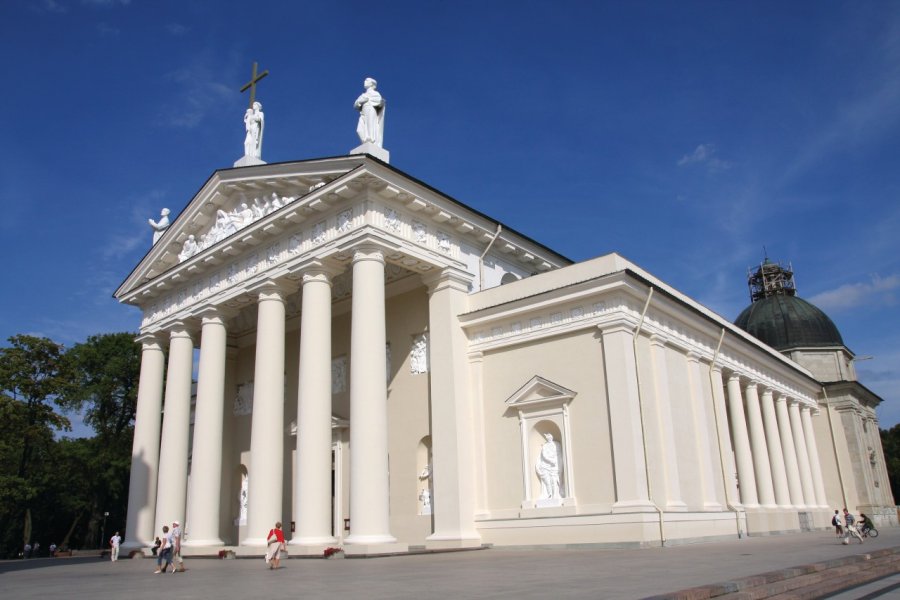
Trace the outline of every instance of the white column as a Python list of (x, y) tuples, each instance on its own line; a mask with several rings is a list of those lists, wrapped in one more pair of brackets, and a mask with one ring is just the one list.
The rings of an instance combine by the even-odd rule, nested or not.
[(768, 507), (775, 506), (775, 500), (769, 461), (768, 448), (766, 442), (756, 382), (751, 381), (745, 387), (746, 403), (754, 465), (756, 476), (757, 487), (761, 504)]
[(603, 357), (607, 382), (607, 399), (613, 446), (613, 462), (615, 482), (616, 500), (612, 508), (613, 512), (632, 511), (643, 508), (649, 510), (653, 509), (647, 494), (646, 466), (643, 447), (637, 374), (633, 344), (634, 330), (626, 325), (615, 325), (602, 330)]
[(224, 544), (219, 534), (223, 440), (224, 404), (227, 335), (223, 314), (216, 309), (210, 309), (203, 313), (194, 426), (189, 512), (185, 527), (187, 535), (185, 546), (218, 546)]
[(173, 521), (184, 522), (187, 486), (193, 356), (193, 342), (190, 334), (184, 323), (177, 323), (171, 329), (160, 456), (160, 467), (157, 492), (156, 535), (160, 534), (162, 525), (171, 525)]
[(781, 442), (784, 456), (792, 505), (796, 507), (801, 507), (805, 506), (796, 453), (796, 448), (791, 428), (787, 405), (787, 400), (785, 396), (780, 394), (776, 402), (776, 410)]
[(800, 413), (800, 403), (795, 401), (790, 403), (788, 408), (789, 412), (792, 432), (794, 436), (794, 440), (797, 456), (803, 493), (807, 506), (815, 506), (815, 492), (805, 438), (802, 425)]
[(429, 292), (429, 353), (431, 434), (432, 438), (433, 532), (427, 539), (427, 547), (477, 547), (481, 545), (481, 538), (475, 527), (474, 518), (476, 500), (475, 457), (475, 441), (472, 422), (473, 409), (468, 376), (467, 339), (456, 317), (467, 310), (467, 295), (470, 278), (466, 273), (452, 268), (447, 268), (426, 280)]
[(772, 390), (767, 388), (763, 392), (761, 399), (763, 418), (769, 453), (770, 464), (773, 480), (776, 503), (780, 506), (790, 506), (791, 502), (788, 483), (785, 468), (783, 452), (779, 434)]
[(345, 540), (346, 544), (372, 545), (393, 543), (397, 540), (390, 533), (388, 441), (387, 422), (387, 398), (385, 364), (386, 338), (385, 319), (384, 264), (383, 253), (376, 247), (362, 247), (355, 251), (353, 259), (352, 284), (350, 374), (350, 520), (351, 533)]
[(650, 338), (650, 346), (654, 379), (652, 406), (654, 410), (649, 410), (647, 416), (648, 425), (654, 429), (648, 437), (647, 444), (651, 462), (660, 467), (652, 470), (661, 479), (662, 487), (653, 495), (662, 495), (664, 502), (656, 501), (668, 511), (684, 511), (688, 508), (681, 495), (675, 429), (671, 407), (670, 384), (667, 367), (665, 339), (653, 334)]
[(241, 545), (252, 546), (262, 546), (266, 544), (266, 535), (277, 521), (283, 521), (283, 490), (284, 430), (285, 307), (284, 290), (272, 282), (259, 289), (253, 400), (248, 478), (248, 535)]
[(814, 430), (811, 418), (811, 407), (804, 406), (801, 410), (801, 419), (811, 468), (814, 487), (816, 504), (820, 507), (828, 507), (827, 502), (820, 462), (815, 439)]
[(728, 401), (735, 455), (737, 464), (737, 472), (739, 484), (741, 501), (745, 507), (754, 507), (759, 505), (752, 460), (752, 455), (744, 412), (742, 395), (739, 374), (733, 373), (729, 378), (727, 383)]
[(736, 479), (737, 467), (735, 463), (733, 446), (729, 432), (725, 393), (725, 386), (723, 382), (721, 366), (711, 365), (712, 393), (717, 418), (716, 422), (719, 454), (722, 463), (720, 467), (723, 471), (725, 495), (727, 502), (733, 506), (740, 504), (740, 497), (738, 492)]
[(296, 545), (326, 545), (336, 543), (332, 530), (331, 516), (332, 490), (332, 435), (331, 426), (332, 404), (331, 369), (332, 342), (331, 279), (330, 273), (322, 269), (311, 269), (302, 274), (302, 305), (299, 348), (299, 390), (297, 402), (297, 427), (294, 519), (296, 523), (296, 532), (290, 543)]
[(135, 420), (126, 524), (126, 538), (122, 547), (129, 550), (151, 546), (154, 538), (157, 479), (158, 475), (164, 367), (164, 354), (159, 340), (154, 335), (144, 335), (138, 338), (142, 345), (142, 354)]
[(713, 463), (715, 450), (710, 435), (712, 431), (709, 425), (708, 407), (704, 392), (704, 385), (699, 356), (689, 351), (687, 358), (688, 373), (691, 391), (691, 400), (690, 404), (693, 415), (693, 426), (695, 434), (695, 447), (697, 451), (697, 469), (700, 479), (704, 510), (721, 510), (721, 504), (717, 499), (715, 485), (715, 476)]

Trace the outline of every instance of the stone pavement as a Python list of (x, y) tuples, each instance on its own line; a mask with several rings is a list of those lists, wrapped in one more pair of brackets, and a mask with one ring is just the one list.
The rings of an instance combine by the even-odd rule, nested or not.
[[(149, 559), (123, 559), (116, 563), (96, 558), (48, 559), (0, 562), (0, 592), (4, 598), (37, 598), (155, 600), (159, 598), (242, 600), (274, 594), (280, 597), (340, 600), (348, 599), (499, 598), (554, 598), (637, 599), (794, 566), (900, 546), (900, 528), (884, 529), (878, 539), (867, 539), (865, 545), (842, 546), (831, 532), (816, 532), (647, 549), (578, 548), (574, 549), (491, 549), (475, 551), (365, 559), (290, 559), (277, 571), (269, 571), (262, 559), (187, 559), (187, 573), (153, 575), (155, 562)], [(838, 596), (842, 600), (866, 597), (872, 590), (891, 589), (895, 582), (876, 583)], [(897, 588), (884, 595), (867, 597), (898, 598)]]

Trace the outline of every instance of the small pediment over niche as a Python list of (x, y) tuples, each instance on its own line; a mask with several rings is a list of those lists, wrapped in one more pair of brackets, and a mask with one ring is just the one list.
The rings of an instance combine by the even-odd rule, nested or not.
[(544, 404), (567, 403), (573, 399), (577, 393), (564, 387), (539, 376), (534, 376), (524, 385), (517, 390), (506, 402), (507, 406), (514, 407), (534, 406)]

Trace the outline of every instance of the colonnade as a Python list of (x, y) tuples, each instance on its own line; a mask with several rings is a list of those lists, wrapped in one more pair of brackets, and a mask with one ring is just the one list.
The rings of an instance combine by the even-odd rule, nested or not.
[[(224, 544), (220, 536), (223, 439), (227, 345), (226, 310), (213, 305), (191, 317), (200, 317), (200, 349), (190, 485), (187, 490), (193, 353), (195, 329), (183, 321), (173, 323), (164, 333), (142, 335), (142, 358), (135, 429), (125, 547), (148, 547), (163, 525), (178, 521), (186, 525), (186, 546), (212, 546)], [(284, 416), (284, 374), (288, 368), (299, 368), (297, 451), (293, 513), (297, 531), (289, 543), (310, 546), (334, 543), (331, 515), (331, 351), (331, 282), (334, 274), (319, 263), (303, 270), (299, 365), (285, 366), (285, 297), (296, 290), (296, 283), (268, 280), (248, 290), (256, 299), (258, 308), (250, 450), (247, 536), (241, 546), (264, 546), (266, 534), (276, 521), (286, 521), (283, 504)], [(352, 454), (350, 468), (352, 526), (346, 544), (381, 544), (395, 541), (389, 529), (387, 394), (383, 360), (371, 360), (384, 355), (385, 337), (384, 255), (375, 245), (355, 248), (352, 264), (353, 279), (350, 389)], [(168, 374), (163, 387), (163, 345), (169, 341)]]
[(786, 508), (827, 508), (824, 484), (812, 424), (812, 407), (740, 373), (732, 372), (727, 376), (726, 393), (741, 504), (745, 507)]

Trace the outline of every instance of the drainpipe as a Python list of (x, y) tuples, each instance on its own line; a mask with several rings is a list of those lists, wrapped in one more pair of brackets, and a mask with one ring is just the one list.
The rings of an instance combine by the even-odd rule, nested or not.
[(645, 461), (645, 476), (647, 483), (647, 488), (648, 500), (657, 512), (659, 519), (659, 532), (661, 547), (665, 547), (666, 542), (664, 526), (664, 512), (653, 500), (647, 443), (647, 437), (644, 418), (643, 396), (642, 391), (637, 344), (638, 337), (642, 329), (646, 314), (654, 291), (654, 287), (650, 287), (648, 295), (638, 324), (633, 335), (633, 351), (635, 364), (641, 432), (641, 436)]
[(736, 524), (739, 539), (743, 538), (743, 532), (741, 526), (739, 510), (730, 502), (727, 483), (729, 477), (733, 477), (733, 474), (728, 473), (723, 450), (721, 434), (719, 425), (720, 421), (717, 404), (715, 398), (715, 384), (712, 375), (713, 370), (718, 360), (725, 333), (725, 329), (721, 328), (720, 336), (709, 371), (709, 377), (713, 402), (713, 409), (716, 422), (716, 431), (720, 462), (720, 466), (723, 478), (723, 491), (726, 502), (726, 507), (735, 514)]
[(502, 225), (498, 222), (496, 231), (492, 238), (479, 258), (479, 291), (484, 290), (484, 264), (483, 259), (494, 243), (502, 231)]
[(828, 418), (829, 429), (832, 443), (832, 447), (835, 459), (843, 503), (845, 507), (848, 505), (844, 479), (840, 462), (840, 458), (837, 451), (836, 437), (832, 417), (832, 413), (829, 399), (825, 386), (822, 386), (822, 390), (825, 401), (825, 407)]

